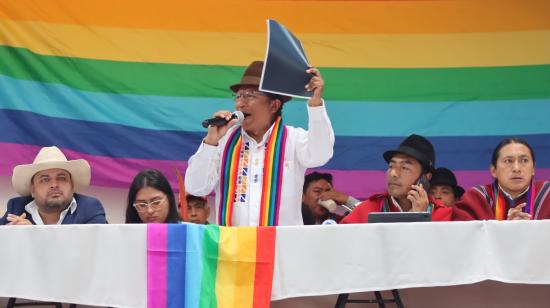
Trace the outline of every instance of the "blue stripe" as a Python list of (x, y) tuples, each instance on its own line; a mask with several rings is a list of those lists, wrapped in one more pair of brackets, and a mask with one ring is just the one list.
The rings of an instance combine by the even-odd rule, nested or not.
[(88, 154), (112, 157), (120, 157), (144, 159), (175, 160), (185, 160), (195, 152), (203, 137), (203, 133), (197, 133), (170, 131), (162, 131), (134, 128), (120, 125), (53, 118), (35, 114), (36, 113), (0, 109), (0, 142), (6, 142), (44, 146), (54, 145)]
[[(327, 107), (336, 135), (357, 136), (403, 136), (414, 130), (427, 136), (472, 136), (522, 134), (550, 134), (550, 125), (547, 118), (550, 113), (550, 98), (526, 100), (476, 101), (475, 97), (468, 101), (436, 102), (327, 101)], [(205, 131), (200, 124), (203, 119), (208, 118), (216, 111), (222, 109), (232, 110), (235, 106), (231, 99), (132, 95), (102, 93), (81, 91), (62, 85), (20, 80), (0, 75), (0, 108), (34, 112), (40, 114), (59, 118), (124, 125), (133, 127), (157, 130), (194, 131)], [(297, 100), (284, 104), (284, 122), (292, 126), (307, 127), (307, 114), (305, 101)]]
[(477, 101), (436, 102), (327, 102), (327, 109), (337, 135), (358, 136), (405, 136), (414, 131), (424, 136), (494, 136), (514, 134), (545, 134), (550, 133), (550, 123), (547, 118), (550, 113), (550, 99), (526, 100)]
[(202, 246), (204, 235), (205, 225), (187, 224), (187, 251), (186, 274), (186, 278), (185, 282), (186, 288), (186, 295), (185, 308), (198, 308), (199, 306), (200, 291), (201, 287), (203, 263), (202, 260), (203, 255)]
[[(499, 142), (507, 136), (491, 136), (469, 137), (428, 137), (434, 146), (436, 153), (436, 167), (444, 166), (453, 170), (488, 170), (493, 150)], [(396, 149), (405, 137), (348, 137), (336, 136), (334, 156), (322, 169), (361, 170), (385, 170), (387, 165), (382, 156), (385, 151)], [(533, 147), (536, 158), (536, 164), (538, 168), (550, 168), (550, 134), (542, 134), (540, 135), (513, 135), (524, 139)]]
[[(55, 145), (88, 154), (112, 157), (169, 160), (187, 160), (197, 149), (204, 135), (200, 133), (191, 133), (168, 131), (156, 131), (134, 128), (118, 125), (51, 118), (28, 112), (0, 110), (0, 142), (6, 142), (44, 146)], [(334, 157), (322, 168), (346, 170), (386, 170), (386, 164), (382, 157), (384, 151), (397, 148), (404, 137), (368, 137), (336, 136)], [(504, 136), (463, 137), (429, 137), (436, 149), (436, 165), (459, 170), (488, 170), (492, 150)], [(538, 135), (518, 135), (528, 141), (534, 149), (537, 160), (537, 168), (550, 168), (550, 134), (540, 134)]]
[(185, 306), (185, 283), (186, 277), (187, 241), (187, 225), (172, 224), (168, 224), (167, 247), (167, 267), (169, 270), (167, 273), (167, 299), (168, 307), (180, 308)]

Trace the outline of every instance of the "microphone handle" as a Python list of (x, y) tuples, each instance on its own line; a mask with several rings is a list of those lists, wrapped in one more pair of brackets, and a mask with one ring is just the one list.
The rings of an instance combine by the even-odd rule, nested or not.
[(215, 118), (208, 119), (203, 121), (202, 124), (202, 125), (204, 128), (208, 128), (209, 125), (216, 126), (222, 126), (224, 125), (229, 121), (224, 118), (219, 117), (215, 117)]

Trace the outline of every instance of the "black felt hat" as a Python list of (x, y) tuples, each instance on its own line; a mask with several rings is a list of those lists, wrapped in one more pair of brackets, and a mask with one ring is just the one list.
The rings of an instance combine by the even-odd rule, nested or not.
[(464, 189), (460, 186), (457, 185), (457, 181), (454, 173), (450, 170), (446, 168), (441, 167), (436, 169), (432, 176), (432, 178), (430, 182), (431, 186), (439, 185), (444, 186), (448, 186), (452, 188), (454, 192), (455, 198), (460, 199), (464, 192)]
[(384, 152), (383, 156), (386, 162), (389, 163), (393, 156), (397, 154), (404, 154), (410, 156), (414, 158), (422, 165), (425, 172), (433, 172), (435, 163), (435, 153), (434, 148), (431, 142), (423, 136), (412, 134), (403, 141), (396, 150), (392, 150)]

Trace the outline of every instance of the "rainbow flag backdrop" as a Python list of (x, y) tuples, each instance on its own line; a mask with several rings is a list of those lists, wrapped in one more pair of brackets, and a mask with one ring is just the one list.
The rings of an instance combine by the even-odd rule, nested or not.
[[(461, 185), (466, 187), (490, 181), (488, 166), (492, 149), (505, 136), (522, 136), (531, 143), (537, 155), (537, 178), (550, 179), (550, 1), (248, 1), (133, 1), (7, 0), (0, 2), (0, 147), (0, 175), (10, 176), (14, 165), (31, 161), (41, 146), (58, 145), (72, 158), (86, 158), (92, 165), (92, 185), (126, 187), (137, 172), (146, 167), (158, 168), (170, 177), (175, 188), (174, 166), (183, 171), (205, 133), (199, 122), (219, 109), (234, 109), (227, 86), (239, 80), (244, 69), (252, 60), (264, 58), (266, 43), (265, 19), (272, 18), (281, 22), (300, 38), (311, 63), (320, 68), (326, 83), (325, 99), (336, 135), (335, 156), (323, 169), (334, 173), (336, 188), (360, 198), (384, 189), (385, 163), (381, 156), (384, 151), (396, 147), (405, 136), (415, 132), (430, 137), (437, 151), (436, 165), (456, 170)], [(307, 127), (305, 102), (297, 100), (286, 104), (283, 113), (286, 124)]]
[(237, 228), (190, 224), (148, 224), (147, 229), (147, 271), (148, 307), (153, 308), (169, 307), (204, 308), (227, 307), (244, 308), (248, 307), (261, 308), (270, 306), (275, 250), (276, 227), (241, 227)]

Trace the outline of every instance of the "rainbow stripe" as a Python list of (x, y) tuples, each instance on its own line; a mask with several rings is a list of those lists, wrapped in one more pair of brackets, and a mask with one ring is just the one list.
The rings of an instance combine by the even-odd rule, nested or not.
[[(274, 226), (278, 225), (278, 217), (281, 195), (284, 164), (284, 156), (286, 145), (287, 131), (286, 127), (282, 124), (282, 118), (278, 117), (274, 122), (272, 131), (266, 143), (264, 162), (264, 166), (259, 226)], [(242, 136), (241, 129), (236, 129), (228, 139), (222, 157), (220, 176), (220, 192), (221, 196), (220, 201), (218, 221), (219, 225), (226, 226), (232, 226), (232, 219), (238, 170), (242, 148)]]
[[(265, 19), (272, 18), (284, 24), (300, 38), (311, 62), (320, 68), (327, 85), (324, 96), (336, 136), (335, 152), (332, 159), (323, 169), (334, 173), (336, 187), (358, 198), (383, 190), (385, 163), (380, 154), (394, 147), (411, 132), (425, 135), (433, 141), (437, 152), (436, 164), (457, 171), (459, 183), (466, 188), (492, 180), (487, 169), (493, 148), (503, 136), (518, 135), (532, 144), (537, 156), (537, 177), (545, 180), (550, 176), (550, 2), (536, 0), (514, 1), (320, 1), (316, 2), (252, 1), (184, 1), (162, 0), (153, 3), (127, 0), (78, 2), (67, 0), (7, 0), (0, 3), (0, 104), (0, 176), (10, 176), (14, 165), (31, 162), (41, 146), (55, 144), (70, 154), (69, 158), (85, 157), (92, 164), (92, 184), (126, 188), (139, 170), (146, 167), (159, 168), (177, 188), (174, 166), (182, 170), (206, 133), (199, 123), (216, 111), (235, 109), (227, 86), (239, 80), (245, 66), (265, 55), (266, 38)], [(284, 108), (285, 124), (307, 128), (307, 113), (303, 102), (290, 101)]]
[(191, 224), (176, 225), (172, 224), (148, 224), (147, 229), (147, 273), (148, 307), (153, 308), (171, 307), (202, 308), (229, 307), (251, 307), (258, 308), (269, 307), (270, 303), (274, 263), (276, 228), (254, 227), (228, 228), (210, 225), (206, 226)]
[(235, 198), (236, 182), (242, 144), (241, 129), (239, 128), (234, 130), (234, 131), (227, 141), (222, 158), (220, 174), (220, 192), (221, 196), (220, 200), (218, 220), (218, 224), (224, 226), (232, 226), (232, 221), (233, 207)]
[(262, 195), (260, 209), (260, 221), (259, 225), (264, 226), (274, 226), (278, 225), (278, 217), (280, 205), (283, 175), (284, 165), (284, 156), (286, 145), (286, 141), (288, 133), (286, 128), (282, 123), (282, 118), (278, 117), (274, 123), (272, 132), (266, 146), (264, 161), (264, 169), (262, 187)]

